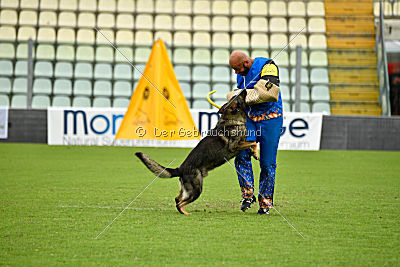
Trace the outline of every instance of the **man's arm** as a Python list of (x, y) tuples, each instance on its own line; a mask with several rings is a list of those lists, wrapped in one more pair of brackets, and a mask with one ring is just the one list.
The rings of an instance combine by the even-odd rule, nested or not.
[[(261, 79), (268, 81), (273, 84), (279, 87), (280, 80), (279, 79), (279, 70), (277, 66), (273, 61), (269, 61), (262, 69), (261, 75)], [(272, 86), (271, 84), (268, 85)]]

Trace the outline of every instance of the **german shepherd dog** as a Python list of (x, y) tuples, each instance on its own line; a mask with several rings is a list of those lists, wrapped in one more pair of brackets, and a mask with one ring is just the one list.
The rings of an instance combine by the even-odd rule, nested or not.
[(245, 100), (247, 93), (244, 89), (239, 95), (222, 106), (218, 112), (221, 116), (215, 128), (210, 131), (207, 136), (202, 139), (178, 168), (166, 168), (157, 163), (146, 154), (139, 152), (135, 154), (146, 166), (148, 169), (161, 178), (170, 178), (179, 176), (180, 186), (180, 190), (179, 194), (175, 199), (177, 210), (183, 214), (190, 214), (184, 210), (186, 205), (196, 200), (202, 192), (203, 178), (207, 176), (209, 171), (217, 167), (222, 165), (235, 156), (242, 150), (250, 148), (254, 157), (258, 160), (257, 147), (256, 142), (246, 141), (247, 132), (247, 128), (245, 124), (247, 120)]

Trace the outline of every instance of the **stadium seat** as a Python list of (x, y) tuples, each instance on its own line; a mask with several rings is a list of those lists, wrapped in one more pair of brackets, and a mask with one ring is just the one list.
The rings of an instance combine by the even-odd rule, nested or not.
[(50, 79), (53, 75), (53, 67), (51, 62), (43, 61), (39, 61), (35, 63), (34, 72), (35, 77), (50, 77)]
[(133, 30), (134, 26), (134, 19), (132, 15), (128, 14), (118, 14), (117, 17), (116, 23), (116, 27), (119, 29), (126, 29)]
[(267, 3), (268, 2), (264, 1), (255, 0), (250, 2), (250, 15), (253, 16), (262, 16), (266, 17), (268, 14), (268, 10)]
[[(303, 84), (307, 84), (309, 82), (308, 73), (307, 69), (306, 68), (302, 68), (301, 71), (301, 83)], [(296, 82), (296, 70), (294, 67), (291, 71), (291, 81), (294, 85)]]
[(132, 87), (133, 87), (132, 83), (131, 83), (127, 81), (115, 81), (113, 90), (113, 94), (114, 96), (125, 97), (130, 97), (132, 94)]
[(17, 76), (27, 76), (27, 61), (25, 60), (17, 60), (15, 66), (14, 71), (14, 75)]
[(193, 103), (192, 108), (195, 109), (210, 109), (211, 107), (211, 106), (208, 102), (207, 100), (194, 100)]
[(7, 59), (14, 59), (15, 56), (14, 47), (12, 44), (0, 43), (0, 58)]
[(12, 92), (11, 91), (11, 80), (8, 78), (0, 77), (0, 93), (4, 94)]
[(74, 77), (76, 78), (91, 79), (93, 76), (92, 64), (82, 62), (78, 62), (75, 64)]
[(228, 32), (230, 29), (230, 21), (228, 17), (224, 16), (214, 16), (212, 19), (212, 25), (211, 27), (213, 31), (217, 31)]
[[(25, 43), (21, 43), (17, 45), (17, 47), (15, 57), (18, 59), (27, 59), (28, 57), (28, 45)], [(33, 46), (32, 51), (32, 57), (35, 57), (35, 49)]]
[(278, 66), (279, 70), (279, 75), (280, 83), (283, 84), (281, 83), (286, 83), (286, 84), (290, 82), (289, 76), (289, 72), (287, 68), (281, 67)]
[(0, 106), (4, 106), (6, 107), (10, 106), (10, 102), (8, 94), (0, 94)]
[(211, 14), (210, 3), (209, 1), (205, 0), (197, 0), (193, 2), (193, 13), (196, 15), (207, 15)]
[(17, 9), (19, 6), (19, 1), (11, 0), (2, 0), (0, 3), (0, 7), (2, 8), (6, 8)]
[(76, 52), (76, 60), (79, 61), (94, 61), (94, 51), (93, 47), (89, 46), (78, 46)]
[(190, 81), (191, 79), (191, 72), (189, 67), (188, 66), (184, 66), (176, 65), (174, 68), (175, 73), (178, 80), (181, 81)]
[(95, 34), (94, 30), (90, 29), (78, 29), (77, 33), (77, 37), (76, 39), (79, 44), (94, 44), (95, 42)]
[(24, 26), (23, 26), (19, 28), (18, 31), (17, 39), (20, 41), (26, 41), (29, 39), (36, 40), (36, 31), (34, 27)]
[(171, 0), (156, 0), (155, 5), (155, 10), (156, 14), (172, 14), (173, 10), (173, 1)]
[(174, 10), (176, 14), (191, 14), (192, 12), (191, 1), (187, 0), (176, 0), (174, 4)]
[(147, 62), (149, 57), (151, 53), (151, 49), (149, 48), (142, 48), (138, 47), (140, 48), (136, 48), (135, 53), (135, 62), (144, 63), (146, 63)]
[(55, 12), (51, 11), (41, 11), (39, 15), (39, 18), (38, 23), (40, 27), (56, 27), (57, 25), (57, 15)]
[(93, 12), (97, 11), (97, 0), (85, 0), (83, 1), (79, 1), (79, 11), (86, 11)]
[(310, 65), (313, 66), (328, 66), (328, 64), (327, 53), (323, 51), (311, 51), (310, 56)]
[(232, 33), (231, 46), (232, 48), (237, 49), (248, 49), (250, 45), (249, 35), (246, 33), (234, 33), (233, 35)]
[(193, 46), (198, 47), (210, 47), (211, 43), (211, 37), (209, 33), (207, 32), (195, 32), (193, 35)]
[(286, 33), (288, 29), (287, 26), (287, 22), (285, 18), (283, 17), (272, 17), (269, 22), (269, 28), (271, 33), (277, 33), (279, 32)]
[(266, 33), (267, 30), (268, 32), (268, 23), (266, 18), (262, 17), (252, 17), (250, 21), (250, 28), (251, 32), (255, 32)]
[(58, 43), (69, 44), (73, 44), (75, 41), (75, 32), (73, 29), (61, 28), (59, 28), (57, 34), (57, 41)]
[[(309, 88), (306, 86), (302, 85), (301, 87), (300, 94), (300, 100), (303, 101), (309, 101), (310, 99), (310, 95)], [(294, 102), (295, 98), (295, 95), (296, 89), (294, 85), (291, 90), (291, 98)]]
[(127, 13), (131, 13), (131, 14), (135, 12), (135, 0), (119, 0), (117, 4), (117, 13), (121, 13), (122, 12)]
[(212, 81), (215, 82), (224, 82), (228, 83), (230, 80), (230, 71), (228, 67), (218, 66), (212, 68)]
[(56, 65), (54, 69), (54, 76), (58, 78), (72, 78), (73, 74), (72, 68), (72, 64), (68, 62), (56, 62)]
[(310, 104), (306, 102), (300, 102), (300, 112), (304, 112), (306, 113), (310, 112)]
[(196, 48), (193, 53), (193, 63), (195, 64), (202, 65), (200, 64), (207, 65), (211, 63), (211, 54), (209, 49), (200, 48)]
[(270, 40), (270, 48), (275, 49), (284, 48), (288, 43), (288, 39), (286, 35), (278, 33), (279, 34), (271, 34), (270, 37), (269, 42)]
[(97, 63), (96, 65), (95, 63), (94, 74), (94, 78), (97, 79), (112, 79), (112, 69), (111, 64), (101, 63)]
[(136, 21), (135, 28), (141, 30), (152, 30), (153, 28), (153, 19), (152, 15), (140, 14), (136, 16)]
[(58, 26), (63, 27), (69, 27), (73, 28), (76, 27), (77, 20), (76, 15), (72, 12), (60, 12), (58, 18)]
[(316, 84), (320, 83), (327, 84), (329, 83), (329, 79), (328, 70), (324, 68), (313, 68), (311, 71), (310, 79), (311, 83)]
[(68, 96), (72, 94), (72, 84), (71, 80), (67, 79), (56, 79), (54, 83), (53, 93), (56, 95), (68, 95)]
[(119, 63), (120, 64), (115, 64), (114, 69), (114, 76), (113, 74), (114, 79), (119, 80), (119, 79), (124, 80), (130, 80), (132, 79), (132, 75), (133, 73), (131, 65), (127, 64), (123, 64)]
[(52, 0), (41, 0), (40, 3), (40, 10), (54, 10), (54, 11), (58, 9), (58, 1)]
[[(306, 51), (304, 50), (302, 50), (301, 55), (301, 65), (303, 66), (307, 66), (308, 64), (308, 56)], [(290, 53), (290, 65), (294, 67), (295, 65), (296, 67), (296, 58), (297, 60), (296, 50), (292, 50)]]
[(231, 20), (231, 29), (235, 31), (236, 32), (244, 32), (248, 33), (249, 31), (249, 22), (247, 17), (233, 17)]
[(59, 45), (57, 48), (56, 56), (56, 60), (61, 61), (74, 61), (75, 57), (74, 48), (72, 45)]
[(155, 30), (172, 30), (173, 27), (172, 16), (168, 15), (157, 15), (155, 18), (154, 26)]
[(153, 13), (155, 9), (154, 10), (154, 5), (153, 1), (145, 0), (137, 0), (136, 3), (136, 12), (139, 13)]
[(27, 94), (27, 78), (15, 78), (13, 82), (12, 89), (13, 94)]
[(312, 112), (320, 112), (328, 114), (328, 115), (331, 114), (330, 106), (329, 103), (323, 102), (315, 102), (312, 106)]
[(34, 10), (38, 9), (39, 5), (39, 0), (20, 0), (20, 8), (23, 9), (30, 9)]
[(324, 3), (323, 1), (312, 1), (314, 2), (309, 2), (307, 6), (307, 15), (310, 16), (318, 16), (323, 17), (325, 16), (325, 12)]
[(249, 10), (248, 1), (240, 0), (235, 0), (231, 2), (231, 14), (234, 16), (248, 16), (249, 12)]
[(327, 86), (318, 85), (312, 87), (311, 96), (311, 100), (314, 101), (328, 101), (330, 100), (329, 87)]
[(193, 81), (204, 82), (209, 82), (210, 80), (210, 71), (209, 67), (205, 66), (194, 66), (193, 69), (193, 76), (192, 74)]
[(289, 24), (288, 28), (289, 32), (296, 34), (303, 30), (303, 32), (306, 32), (307, 28), (306, 25), (306, 21), (304, 18), (300, 18), (294, 17), (296, 18), (290, 18), (289, 23)]
[(114, 97), (112, 106), (116, 108), (127, 108), (129, 106), (130, 100), (129, 98), (124, 98), (118, 97), (120, 98), (115, 98)]
[(310, 18), (308, 21), (308, 32), (311, 33), (325, 33), (326, 31), (325, 23), (325, 19), (321, 18)]
[(18, 24), (22, 26), (36, 26), (37, 24), (37, 14), (35, 11), (27, 10), (21, 10), (19, 14), (19, 20)]
[(154, 35), (154, 41), (158, 40), (159, 39), (163, 40), (167, 47), (167, 51), (168, 50), (170, 49), (168, 48), (172, 43), (172, 35), (170, 31), (156, 31)]
[(177, 31), (179, 32), (175, 32), (174, 35), (173, 42), (174, 46), (179, 47), (190, 47), (191, 45), (191, 35), (189, 32), (183, 31)]
[(97, 31), (95, 31), (96, 35), (96, 44), (102, 46), (110, 46), (110, 42), (113, 43), (115, 42), (114, 35), (114, 30), (110, 29), (101, 29), (101, 32)]
[(267, 50), (255, 50), (255, 49), (251, 51), (251, 58), (262, 57), (269, 58), (269, 55)]
[(309, 48), (314, 49), (326, 49), (327, 47), (327, 41), (325, 35), (321, 34), (311, 34), (308, 39), (308, 44)]
[(174, 50), (173, 59), (174, 64), (191, 64), (192, 62), (191, 50), (186, 48), (177, 48)]
[(279, 67), (285, 66), (289, 66), (289, 56), (287, 52), (286, 51), (278, 50), (273, 50), (271, 53), (271, 54), (270, 58), (274, 60), (274, 61), (278, 66)]
[(52, 107), (69, 107), (71, 106), (71, 102), (69, 97), (68, 96), (64, 96), (56, 95), (58, 96), (54, 96), (52, 100)]
[[(128, 30), (118, 30), (116, 34), (116, 44), (120, 46), (121, 45), (130, 45), (135, 42), (134, 41), (133, 32)], [(133, 51), (131, 48), (130, 49)], [(120, 50), (120, 47), (119, 48)], [(133, 53), (132, 54), (133, 56)]]
[(151, 31), (136, 31), (135, 34), (135, 42), (136, 46), (145, 46), (147, 47), (152, 45), (153, 43), (153, 35)]
[(99, 0), (98, 5), (98, 10), (101, 12), (111, 12), (111, 13), (115, 12), (116, 8), (116, 0)]
[(32, 90), (34, 94), (50, 95), (52, 92), (52, 87), (50, 79), (40, 78), (35, 78), (33, 84), (33, 88)]
[(112, 94), (112, 89), (111, 82), (107, 81), (96, 81), (94, 82), (93, 95), (96, 96), (111, 96)]
[(225, 49), (213, 49), (212, 54), (212, 64), (217, 65), (226, 65), (229, 60), (230, 55), (229, 50)]
[[(14, 42), (16, 39), (16, 31), (14, 27), (4, 26), (0, 26), (0, 41), (9, 41)], [(8, 45), (6, 44), (0, 44), (3, 45)]]
[(53, 28), (41, 27), (40, 27), (38, 31), (37, 37), (37, 41), (43, 43), (54, 43), (56, 40), (56, 33), (54, 29)]
[(50, 98), (49, 96), (39, 95), (34, 95), (32, 98), (32, 108), (35, 109), (47, 109), (50, 105)]
[(13, 26), (18, 24), (18, 14), (16, 10), (4, 9), (3, 8), (0, 12), (0, 20), (2, 25), (11, 25)]
[[(95, 15), (94, 13), (84, 12), (80, 12), (78, 16), (78, 25), (76, 25), (80, 28), (88, 28), (92, 29), (93, 28), (96, 26), (96, 20)], [(84, 2), (86, 1), (80, 1), (80, 3)]]
[(286, 3), (283, 1), (270, 1), (269, 4), (269, 15), (272, 16), (286, 16), (287, 14)]
[(76, 97), (76, 95), (91, 96), (92, 94), (92, 89), (91, 82), (88, 80), (75, 80), (74, 82), (73, 93)]
[(251, 36), (251, 41), (250, 45), (253, 49), (257, 49), (257, 48), (261, 49), (265, 49), (266, 50), (268, 46), (269, 41), (268, 38), (267, 34), (261, 33), (253, 33)]
[(210, 85), (207, 83), (195, 83), (193, 86), (193, 92), (192, 97), (195, 98), (205, 98), (206, 95), (211, 91), (210, 89)]
[(173, 26), (174, 30), (179, 30), (188, 31), (192, 30), (192, 21), (190, 16), (182, 15), (178, 15), (174, 17), (174, 24)]
[(61, 10), (72, 11), (76, 11), (78, 8), (77, 0), (60, 0), (59, 5), (59, 9)]
[(291, 42), (289, 44), (290, 48), (294, 49), (297, 47), (295, 46), (300, 46), (304, 49), (306, 49), (308, 47), (307, 38), (305, 34), (292, 33), (294, 34), (290, 34), (289, 40), (291, 40)]
[(227, 50), (230, 46), (230, 38), (228, 33), (224, 32), (216, 32), (218, 33), (213, 33), (212, 38), (212, 47), (217, 48), (227, 48)]
[(82, 96), (77, 96), (79, 97), (74, 97), (73, 99), (72, 106), (75, 107), (91, 107), (90, 98)]
[(186, 97), (184, 98), (190, 99), (192, 97), (191, 92), (191, 88), (189, 84), (184, 82), (179, 82), (180, 87), (184, 96)]
[(291, 112), (291, 106), (289, 102), (287, 101), (282, 101), (282, 104), (283, 112)]
[(226, 101), (226, 96), (231, 90), (230, 86), (228, 84), (224, 83), (217, 83), (212, 86), (211, 90), (215, 90), (216, 91), (212, 96), (213, 99), (221, 99), (225, 101)]
[(210, 31), (211, 27), (211, 25), (210, 18), (207, 16), (194, 16), (193, 21), (193, 30), (196, 31)]
[(110, 47), (97, 47), (96, 50), (96, 56), (95, 58), (97, 62), (113, 62), (114, 58), (114, 48)]
[(13, 74), (13, 65), (11, 61), (5, 60), (0, 60), (0, 75), (3, 76), (12, 76)]
[(133, 76), (135, 81), (139, 80), (142, 76), (142, 74), (145, 68), (145, 64), (137, 64), (135, 69), (134, 70), (134, 76)]
[(118, 51), (115, 52), (115, 62), (121, 62), (126, 63), (127, 61), (132, 62), (134, 58), (133, 55), (133, 49), (129, 47), (120, 47), (122, 46), (118, 47)]
[(36, 60), (54, 60), (55, 57), (55, 53), (54, 46), (52, 45), (39, 44), (37, 47), (36, 58)]
[(217, 0), (212, 2), (212, 6), (211, 10), (213, 15), (229, 15), (230, 13), (230, 2), (227, 0)]
[(25, 95), (13, 95), (11, 101), (11, 108), (20, 109), (26, 109), (27, 105), (27, 96)]
[[(305, 3), (300, 1), (291, 1), (289, 2), (288, 3), (288, 14), (290, 17), (295, 16), (299, 16), (303, 17), (307, 14), (306, 13)], [(312, 5), (314, 4), (312, 1), (312, 3), (308, 5)]]
[(99, 13), (97, 16), (97, 27), (101, 29), (110, 28), (114, 28), (115, 26), (115, 18), (113, 14), (107, 13)]
[(95, 99), (94, 97), (93, 103), (93, 107), (103, 107), (101, 108), (105, 107), (106, 108), (111, 107), (111, 102), (109, 98), (103, 97), (96, 97)]
[(282, 100), (284, 100), (289, 101), (291, 98), (290, 90), (288, 86), (286, 85), (280, 85), (280, 88)]

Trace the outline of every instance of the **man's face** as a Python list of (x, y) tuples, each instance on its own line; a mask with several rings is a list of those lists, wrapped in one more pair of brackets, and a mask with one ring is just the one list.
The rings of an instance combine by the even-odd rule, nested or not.
[(248, 66), (247, 62), (244, 61), (244, 62), (237, 64), (231, 65), (232, 69), (234, 69), (235, 73), (236, 74), (240, 74), (242, 76), (246, 76), (250, 69)]

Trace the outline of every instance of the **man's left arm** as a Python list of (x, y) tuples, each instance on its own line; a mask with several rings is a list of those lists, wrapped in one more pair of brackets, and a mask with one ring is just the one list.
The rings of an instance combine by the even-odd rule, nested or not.
[(261, 79), (262, 79), (269, 82), (267, 85), (268, 89), (269, 88), (273, 85), (277, 85), (275, 86), (279, 87), (280, 80), (279, 79), (279, 70), (276, 64), (272, 61), (270, 61), (262, 68), (261, 75)]

